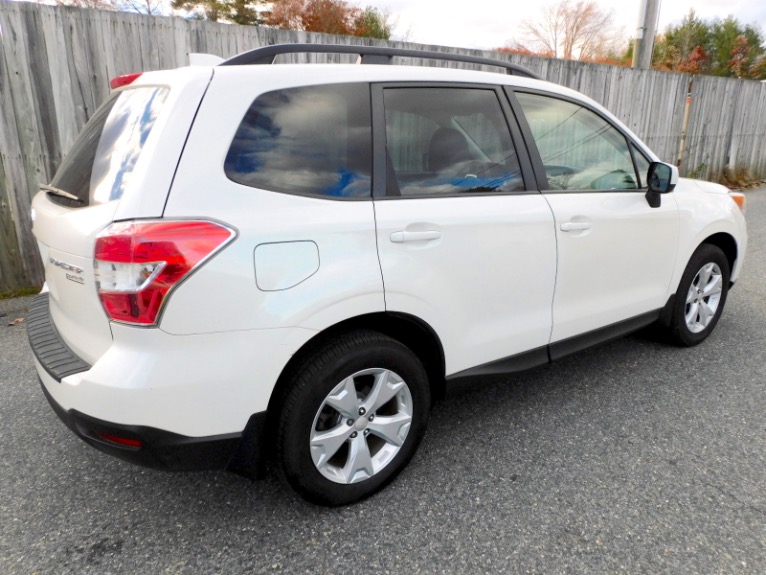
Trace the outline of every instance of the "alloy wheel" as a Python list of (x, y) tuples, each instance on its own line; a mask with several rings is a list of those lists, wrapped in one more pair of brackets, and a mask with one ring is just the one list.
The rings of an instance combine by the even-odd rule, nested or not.
[(356, 372), (336, 385), (323, 401), (314, 418), (310, 435), (310, 452), (316, 469), (326, 478), (336, 483), (347, 484), (356, 483), (374, 476), (394, 459), (405, 442), (412, 422), (413, 412), (413, 401), (409, 388), (403, 379), (393, 371), (381, 368), (372, 368)]
[(708, 327), (715, 316), (720, 302), (723, 289), (723, 277), (720, 267), (713, 261), (704, 265), (697, 273), (689, 288), (686, 299), (685, 316), (686, 327), (693, 333), (700, 333)]

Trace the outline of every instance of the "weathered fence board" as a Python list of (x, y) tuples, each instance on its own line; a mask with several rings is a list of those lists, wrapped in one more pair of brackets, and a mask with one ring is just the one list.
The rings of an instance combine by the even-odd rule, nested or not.
[[(387, 43), (362, 39), (256, 27), (226, 25), (211, 22), (0, 1), (0, 236), (0, 292), (42, 282), (42, 269), (31, 232), (29, 205), (39, 183), (49, 181), (77, 134), (108, 93), (111, 77), (137, 71), (186, 66), (189, 52), (211, 53), (225, 58), (261, 45), (293, 42), (375, 44), (502, 58), (526, 67), (545, 78), (581, 91), (607, 107), (666, 161), (677, 162), (688, 86), (693, 79), (690, 117), (682, 173), (716, 180), (725, 168), (748, 170), (755, 177), (766, 177), (766, 84), (740, 80), (700, 77), (568, 61), (394, 42)], [(286, 57), (285, 61), (333, 62), (350, 60), (348, 56), (306, 55)], [(413, 63), (450, 67), (467, 67), (459, 63), (416, 59)]]

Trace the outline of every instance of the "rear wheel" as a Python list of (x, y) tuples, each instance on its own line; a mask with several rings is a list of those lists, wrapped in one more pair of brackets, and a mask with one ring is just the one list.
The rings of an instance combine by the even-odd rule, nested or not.
[(682, 277), (676, 296), (670, 323), (670, 336), (675, 344), (683, 346), (695, 346), (708, 337), (715, 327), (723, 311), (728, 291), (730, 272), (728, 260), (720, 248), (710, 244), (703, 244), (693, 254)]
[(343, 336), (315, 350), (296, 370), (280, 414), (277, 431), (277, 463), (284, 478), (300, 495), (312, 502), (327, 505), (343, 505), (368, 497), (389, 483), (406, 465), (414, 454), (424, 434), (430, 407), (430, 395), (426, 373), (416, 356), (399, 342), (376, 332), (358, 331)]

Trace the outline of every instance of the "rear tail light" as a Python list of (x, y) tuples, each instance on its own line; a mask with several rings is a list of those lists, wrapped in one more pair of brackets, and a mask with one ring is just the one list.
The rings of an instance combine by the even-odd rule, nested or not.
[(111, 225), (98, 236), (95, 249), (95, 276), (98, 293), (107, 316), (112, 320), (139, 325), (155, 325), (163, 305), (170, 291), (193, 271), (227, 244), (235, 235), (232, 230), (220, 224), (207, 221), (148, 221), (116, 223)]

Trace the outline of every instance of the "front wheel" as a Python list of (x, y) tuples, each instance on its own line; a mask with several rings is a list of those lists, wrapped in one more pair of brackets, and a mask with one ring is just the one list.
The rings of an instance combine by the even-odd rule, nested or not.
[(709, 244), (703, 244), (693, 254), (682, 277), (676, 296), (669, 327), (671, 339), (678, 345), (686, 347), (697, 345), (709, 336), (715, 327), (722, 313), (728, 292), (730, 273), (728, 259), (719, 247)]
[(377, 332), (361, 331), (345, 335), (315, 350), (297, 368), (282, 406), (277, 429), (277, 463), (284, 478), (304, 498), (315, 503), (327, 505), (343, 505), (368, 497), (388, 484), (406, 465), (414, 454), (424, 434), (430, 409), (430, 394), (426, 373), (417, 357), (401, 343)]

